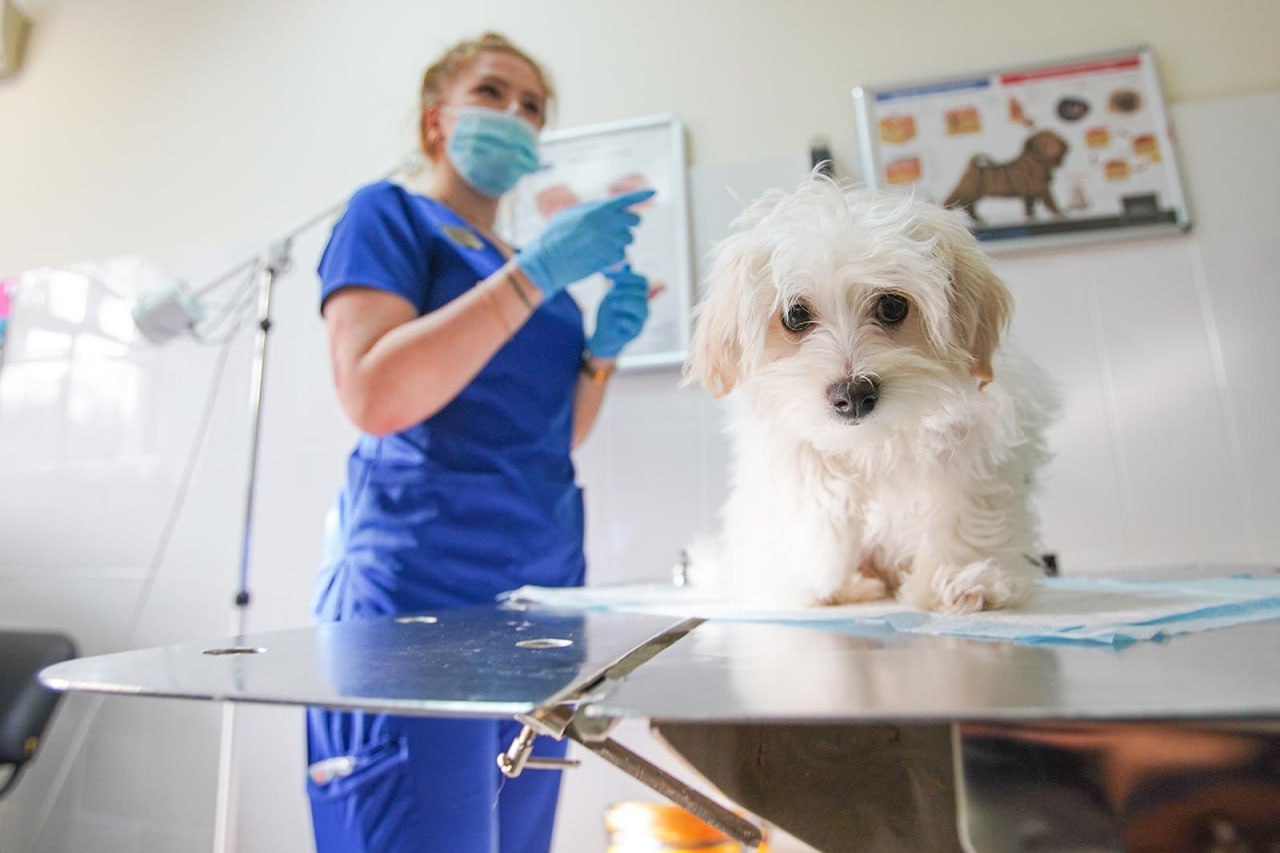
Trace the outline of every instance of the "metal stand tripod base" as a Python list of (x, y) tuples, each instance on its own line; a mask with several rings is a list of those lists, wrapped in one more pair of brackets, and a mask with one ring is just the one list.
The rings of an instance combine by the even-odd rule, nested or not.
[[(749, 848), (757, 848), (764, 838), (759, 828), (645, 759), (609, 737), (595, 738), (584, 736), (570, 723), (564, 735), (705, 822)], [(525, 770), (564, 770), (579, 766), (579, 761), (537, 758), (530, 755), (537, 733), (534, 726), (542, 727), (541, 723), (528, 717), (521, 716), (516, 718), (525, 724), (507, 751), (498, 756), (497, 763), (502, 773), (509, 778), (516, 778)]]

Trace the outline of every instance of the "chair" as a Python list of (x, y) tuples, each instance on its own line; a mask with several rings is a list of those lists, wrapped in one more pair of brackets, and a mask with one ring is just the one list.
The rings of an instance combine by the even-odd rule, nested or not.
[(71, 639), (61, 634), (23, 631), (0, 631), (0, 772), (6, 767), (10, 768), (9, 777), (0, 783), (0, 799), (13, 788), (25, 764), (32, 759), (61, 694), (48, 690), (37, 682), (37, 673), (45, 667), (76, 657), (76, 648)]

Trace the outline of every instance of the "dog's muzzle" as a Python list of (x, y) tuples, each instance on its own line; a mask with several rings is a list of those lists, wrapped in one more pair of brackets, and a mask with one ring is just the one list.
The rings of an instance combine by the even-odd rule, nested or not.
[(827, 399), (835, 414), (843, 420), (854, 423), (870, 414), (877, 403), (880, 385), (878, 380), (864, 376), (834, 383), (827, 388)]

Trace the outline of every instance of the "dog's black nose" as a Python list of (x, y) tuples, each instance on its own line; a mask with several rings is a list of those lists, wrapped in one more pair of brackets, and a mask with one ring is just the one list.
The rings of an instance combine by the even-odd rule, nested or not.
[(838, 416), (849, 421), (855, 421), (868, 415), (874, 408), (878, 399), (879, 380), (869, 377), (863, 376), (831, 384), (827, 392), (828, 401)]

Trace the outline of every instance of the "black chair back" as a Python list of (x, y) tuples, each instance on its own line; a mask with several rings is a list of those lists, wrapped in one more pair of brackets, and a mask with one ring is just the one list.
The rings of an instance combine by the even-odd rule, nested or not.
[(46, 667), (76, 657), (76, 648), (71, 639), (62, 634), (24, 631), (0, 631), (0, 769), (8, 764), (12, 769), (7, 779), (0, 783), (0, 798), (13, 787), (24, 765), (32, 759), (61, 695), (42, 686), (37, 680), (37, 673)]

